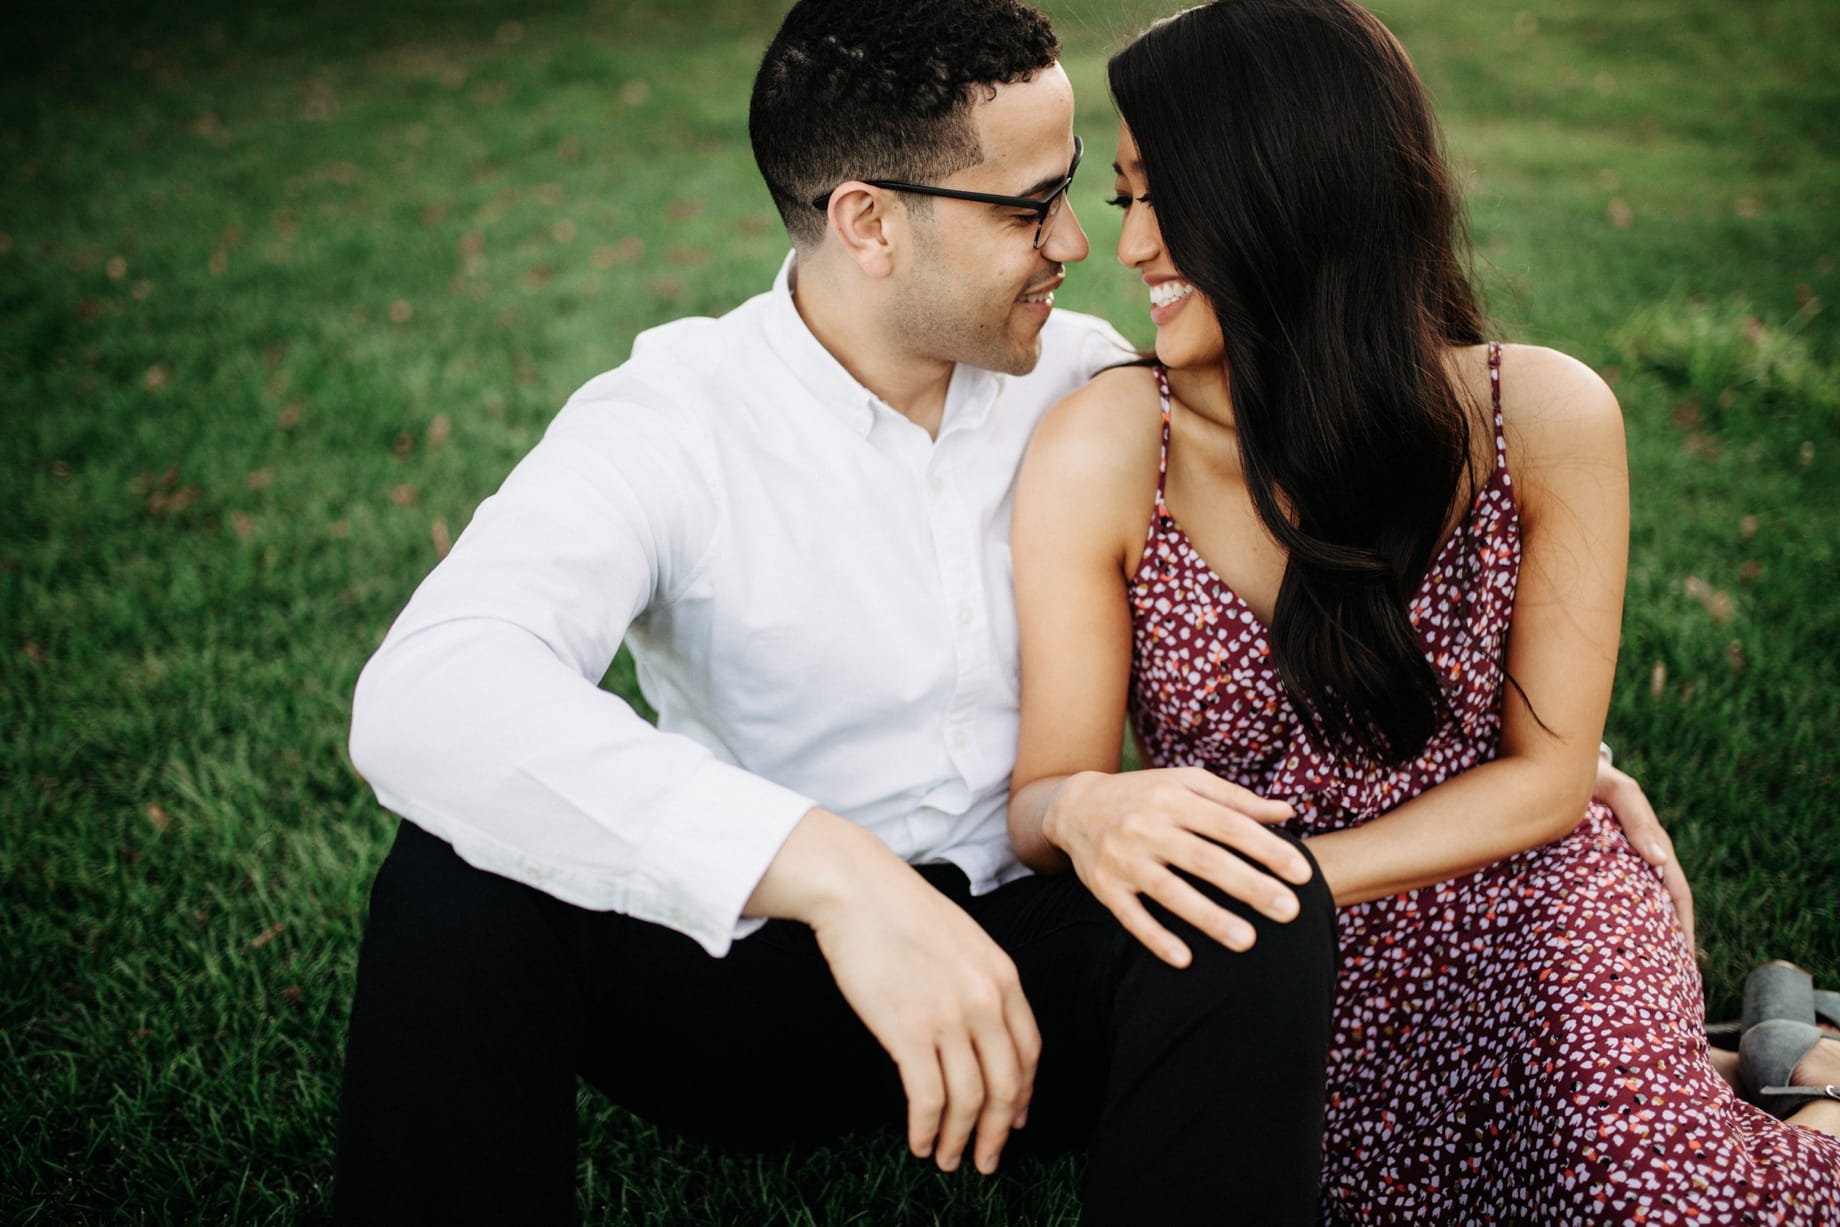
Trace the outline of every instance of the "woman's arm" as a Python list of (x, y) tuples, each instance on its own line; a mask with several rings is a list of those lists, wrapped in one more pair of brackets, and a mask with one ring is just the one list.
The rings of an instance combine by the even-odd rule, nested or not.
[(1284, 884), (1224, 849), (1231, 848), (1300, 884), (1312, 875), (1306, 858), (1263, 825), (1289, 818), (1291, 810), (1194, 768), (1118, 773), (1131, 657), (1127, 572), (1136, 565), (1153, 504), (1161, 432), (1153, 377), (1142, 369), (1108, 373), (1052, 411), (1036, 433), (1021, 474), (1011, 526), (1022, 645), (1022, 720), (1009, 816), (1010, 836), (1023, 862), (1048, 873), (1073, 866), (1091, 891), (1148, 947), (1176, 966), (1187, 965), (1188, 949), (1149, 915), (1139, 895), (1151, 897), (1230, 947), (1243, 950), (1253, 939), (1251, 925), (1210, 901), (1173, 871), (1179, 868), (1204, 878), (1277, 921), (1297, 915), (1296, 897)]
[[(1011, 836), (1026, 863), (1050, 872), (1072, 863), (1092, 890), (1147, 946), (1180, 967), (1188, 953), (1142, 906), (1145, 894), (1235, 949), (1250, 942), (1250, 928), (1190, 888), (1173, 870), (1197, 873), (1278, 920), (1295, 913), (1291, 893), (1221, 847), (1238, 849), (1292, 881), (1308, 880), (1308, 866), (1258, 824), (1283, 820), (1289, 810), (1194, 768), (1116, 775), (1130, 662), (1130, 619), (1124, 577), (1136, 564), (1154, 487), (1157, 435), (1127, 430), (1118, 392), (1094, 386), (1055, 411), (1044, 424), (1024, 465), (1013, 525), (1018, 606), (1022, 629), (1023, 712), (1010, 815)], [(1340, 904), (1356, 902), (1448, 879), (1563, 835), (1577, 823), (1589, 798), (1615, 657), (1626, 552), (1627, 486), (1620, 413), (1609, 390), (1588, 368), (1552, 352), (1516, 348), (1510, 352), (1508, 413), (1523, 538), (1523, 558), (1508, 665), (1547, 728), (1508, 686), (1500, 759), (1441, 785), (1368, 825), (1307, 840)]]
[(1522, 558), (1506, 663), (1516, 685), (1504, 685), (1501, 746), (1498, 758), (1457, 776), (1365, 825), (1314, 837), (1307, 841), (1340, 905), (1370, 900), (1462, 875), (1570, 832), (1585, 811), (1595, 785), (1599, 743), (1610, 696), (1620, 627), (1627, 551), (1628, 491), (1621, 415), (1613, 394), (1596, 374), (1571, 358), (1548, 350), (1512, 346), (1503, 360), (1504, 412), (1509, 428), (1511, 472), (1521, 520)]

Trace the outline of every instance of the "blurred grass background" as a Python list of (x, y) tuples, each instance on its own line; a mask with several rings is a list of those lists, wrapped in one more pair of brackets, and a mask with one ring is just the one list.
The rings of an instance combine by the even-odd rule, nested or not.
[[(0, 1222), (318, 1222), (329, 1210), (332, 1122), (364, 894), (392, 827), (346, 764), (343, 744), (354, 675), (410, 591), (576, 385), (625, 357), (635, 331), (680, 314), (722, 312), (766, 285), (785, 245), (744, 139), (747, 83), (783, 6), (740, 3), (401, 3), (54, 5), (28, 0), (0, 16), (0, 597)], [(1611, 379), (1628, 414), (1635, 506), (1628, 610), (1610, 737), (1662, 810), (1696, 888), (1712, 1012), (1732, 1013), (1743, 969), (1762, 957), (1793, 957), (1840, 988), (1840, 829), (1831, 812), (1840, 764), (1840, 618), (1834, 603), (1840, 486), (1840, 277), (1840, 25), (1825, 2), (1395, 0), (1377, 7), (1413, 53), (1437, 97), (1471, 205), (1480, 268), (1503, 336), (1573, 351)], [(665, 1137), (584, 1095), (583, 1213), (592, 1223), (1071, 1223), (1076, 1164), (1023, 1164), (995, 1183), (934, 1175), (881, 1139), (788, 1158), (723, 1157)], [(1164, 4), (1054, 2), (1089, 146), (1109, 152), (1115, 129), (1103, 87), (1103, 56)], [(1096, 252), (1059, 299), (1149, 338), (1139, 287), (1108, 258), (1117, 231), (1101, 157), (1073, 195)]]

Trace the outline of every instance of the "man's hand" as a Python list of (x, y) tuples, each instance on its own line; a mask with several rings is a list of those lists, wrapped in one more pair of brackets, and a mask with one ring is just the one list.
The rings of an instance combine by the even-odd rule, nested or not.
[(1628, 839), (1645, 861), (1663, 871), (1663, 884), (1672, 901), (1689, 948), (1697, 957), (1692, 896), (1689, 885), (1674, 854), (1672, 842), (1639, 784), (1629, 775), (1615, 768), (1607, 758), (1599, 757), (1593, 799), (1611, 807)]
[(1199, 768), (1169, 768), (1117, 774), (1078, 773), (1062, 781), (1043, 819), (1042, 834), (1067, 854), (1087, 888), (1152, 952), (1175, 967), (1186, 967), (1193, 956), (1185, 944), (1152, 916), (1140, 896), (1153, 900), (1230, 949), (1245, 950), (1252, 945), (1256, 932), (1248, 922), (1210, 899), (1175, 872), (1179, 869), (1208, 882), (1275, 921), (1286, 922), (1298, 915), (1297, 895), (1276, 878), (1302, 885), (1313, 873), (1305, 855), (1265, 826), (1287, 820), (1294, 813), (1287, 803), (1266, 799)]
[(1012, 961), (971, 918), (865, 830), (825, 810), (811, 810), (794, 830), (749, 902), (748, 914), (794, 918), (810, 924), (844, 998), (897, 1064), (908, 1104), (908, 1141), (913, 1154), (933, 1157), (941, 1170), (956, 1170), (975, 1132), (974, 1165), (985, 1174), (994, 1173), (1010, 1131), (1025, 1122), (1042, 1041)]

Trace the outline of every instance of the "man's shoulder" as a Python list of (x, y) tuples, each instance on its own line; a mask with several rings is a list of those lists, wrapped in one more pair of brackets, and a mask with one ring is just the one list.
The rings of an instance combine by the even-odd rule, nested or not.
[(1048, 395), (1057, 400), (1085, 384), (1100, 371), (1133, 360), (1138, 355), (1110, 323), (1097, 316), (1055, 308), (1041, 334), (1041, 356), (1033, 372), (1026, 379), (1047, 386)]
[(1095, 315), (1056, 307), (1043, 330), (1044, 356), (1047, 347), (1078, 352), (1092, 351), (1108, 355), (1115, 352), (1127, 358), (1135, 357), (1135, 351), (1110, 322)]
[(570, 404), (612, 402), (637, 406), (654, 405), (691, 406), (708, 403), (708, 394), (734, 370), (747, 365), (754, 348), (760, 345), (764, 293), (719, 317), (682, 317), (644, 330), (635, 337), (628, 360), (588, 380), (570, 399)]

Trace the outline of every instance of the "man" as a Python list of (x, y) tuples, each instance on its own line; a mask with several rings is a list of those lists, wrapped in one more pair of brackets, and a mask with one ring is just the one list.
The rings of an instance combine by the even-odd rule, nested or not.
[[(1016, 715), (1015, 627), (1007, 567), (1008, 496), (1025, 441), (1046, 406), (1125, 353), (1101, 321), (1052, 312), (1052, 292), (1088, 246), (1065, 192), (1077, 160), (1072, 97), (1047, 20), (1015, 0), (801, 0), (764, 57), (750, 111), (754, 151), (796, 248), (772, 289), (719, 320), (684, 320), (641, 335), (627, 364), (585, 385), (418, 591), (359, 680), (352, 758), (403, 825), (373, 890), (348, 1047), (336, 1193), (339, 1218), (349, 1221), (572, 1221), (576, 1078), (661, 1125), (737, 1147), (816, 1140), (902, 1120), (914, 1154), (993, 1172), (1011, 1136), (1034, 1150), (1086, 1147), (1088, 1222), (1313, 1221), (1334, 946), (1332, 903), (1299, 846), (1267, 828), (1287, 811), (1228, 787), (1221, 805), (1235, 851), (1271, 872), (1250, 904), (1195, 883), (1254, 926), (1251, 946), (1232, 951), (1171, 917), (1195, 959), (1177, 972), (1134, 941), (1076, 879), (1024, 875), (1003, 833)], [(632, 645), (657, 729), (595, 685), (623, 639)]]

